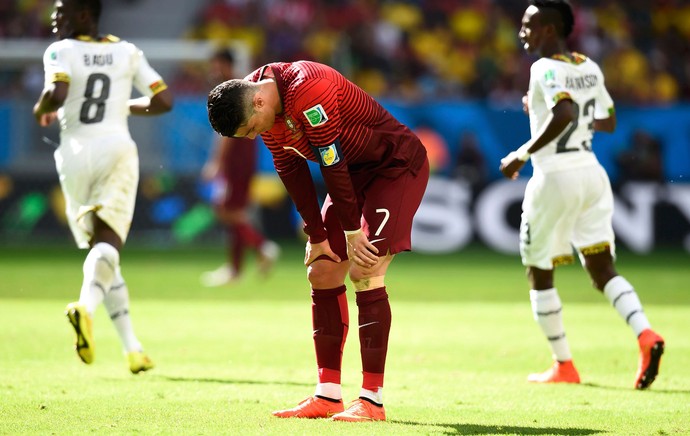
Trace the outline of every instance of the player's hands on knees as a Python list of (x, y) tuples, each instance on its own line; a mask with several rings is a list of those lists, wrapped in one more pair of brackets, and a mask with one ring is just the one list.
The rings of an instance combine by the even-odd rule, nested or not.
[(354, 232), (346, 232), (348, 258), (358, 265), (366, 268), (370, 268), (376, 265), (378, 261), (378, 255), (379, 250), (374, 245), (370, 243), (367, 237), (361, 229)]
[(334, 261), (339, 263), (341, 260), (339, 256), (334, 252), (333, 252), (327, 239), (323, 241), (318, 243), (312, 243), (307, 240), (305, 251), (304, 265), (308, 266), (316, 260), (319, 256), (326, 255)]

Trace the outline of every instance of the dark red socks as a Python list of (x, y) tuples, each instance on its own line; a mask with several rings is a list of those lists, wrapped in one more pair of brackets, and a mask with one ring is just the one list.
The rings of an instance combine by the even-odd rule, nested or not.
[(337, 288), (327, 289), (312, 289), (312, 314), (313, 336), (319, 373), (319, 383), (340, 383), (341, 366), (343, 349), (348, 331), (349, 317), (346, 294), (346, 287), (343, 285)]

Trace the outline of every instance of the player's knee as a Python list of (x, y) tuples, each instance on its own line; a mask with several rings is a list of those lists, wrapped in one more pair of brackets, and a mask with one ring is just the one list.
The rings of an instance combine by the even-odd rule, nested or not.
[(605, 286), (611, 279), (617, 275), (614, 269), (605, 269), (603, 270), (596, 270), (594, 271), (590, 270), (590, 276), (592, 280), (593, 286), (600, 291), (603, 291)]
[(385, 276), (382, 275), (378, 276), (352, 276), (351, 274), (350, 278), (356, 291), (362, 291), (380, 288), (385, 286)]
[(532, 289), (539, 290), (551, 289), (554, 285), (553, 278), (553, 270), (545, 270), (534, 267), (528, 267), (527, 272), (528, 278), (531, 284)]
[(586, 266), (594, 287), (602, 292), (607, 283), (614, 277), (617, 275), (612, 263), (603, 263), (587, 262)]
[(339, 270), (343, 268), (338, 268), (339, 264), (330, 261), (320, 260), (312, 263), (307, 269), (307, 278), (313, 288), (330, 288), (342, 283), (345, 277), (345, 273)]
[(109, 244), (105, 243), (97, 243), (92, 247), (87, 256), (83, 266), (83, 271), (86, 276), (92, 276), (98, 282), (108, 289), (115, 278), (116, 270), (119, 264), (119, 253), (116, 248)]

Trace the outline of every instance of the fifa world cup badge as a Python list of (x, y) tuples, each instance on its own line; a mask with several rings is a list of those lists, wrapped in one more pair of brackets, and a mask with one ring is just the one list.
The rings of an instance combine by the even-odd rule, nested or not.
[(322, 105), (318, 104), (303, 112), (307, 120), (313, 128), (327, 123), (328, 117)]

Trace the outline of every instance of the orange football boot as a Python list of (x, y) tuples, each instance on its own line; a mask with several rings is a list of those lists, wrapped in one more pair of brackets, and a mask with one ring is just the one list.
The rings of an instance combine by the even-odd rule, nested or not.
[(274, 416), (282, 418), (328, 418), (340, 412), (343, 412), (344, 408), (342, 400), (336, 401), (323, 399), (321, 398), (312, 396), (302, 401), (295, 408), (271, 412)]
[(331, 419), (337, 421), (357, 422), (366, 421), (385, 421), (385, 410), (383, 406), (379, 406), (363, 398), (359, 398), (352, 402), (346, 410), (333, 416)]
[(650, 329), (646, 329), (638, 336), (638, 342), (640, 351), (639, 364), (635, 384), (635, 389), (645, 389), (649, 387), (655, 379), (659, 371), (659, 367), (665, 344), (662, 337)]
[(571, 360), (564, 362), (555, 361), (551, 368), (544, 372), (531, 374), (527, 377), (528, 382), (537, 383), (569, 383), (580, 384), (580, 378), (578, 373)]

